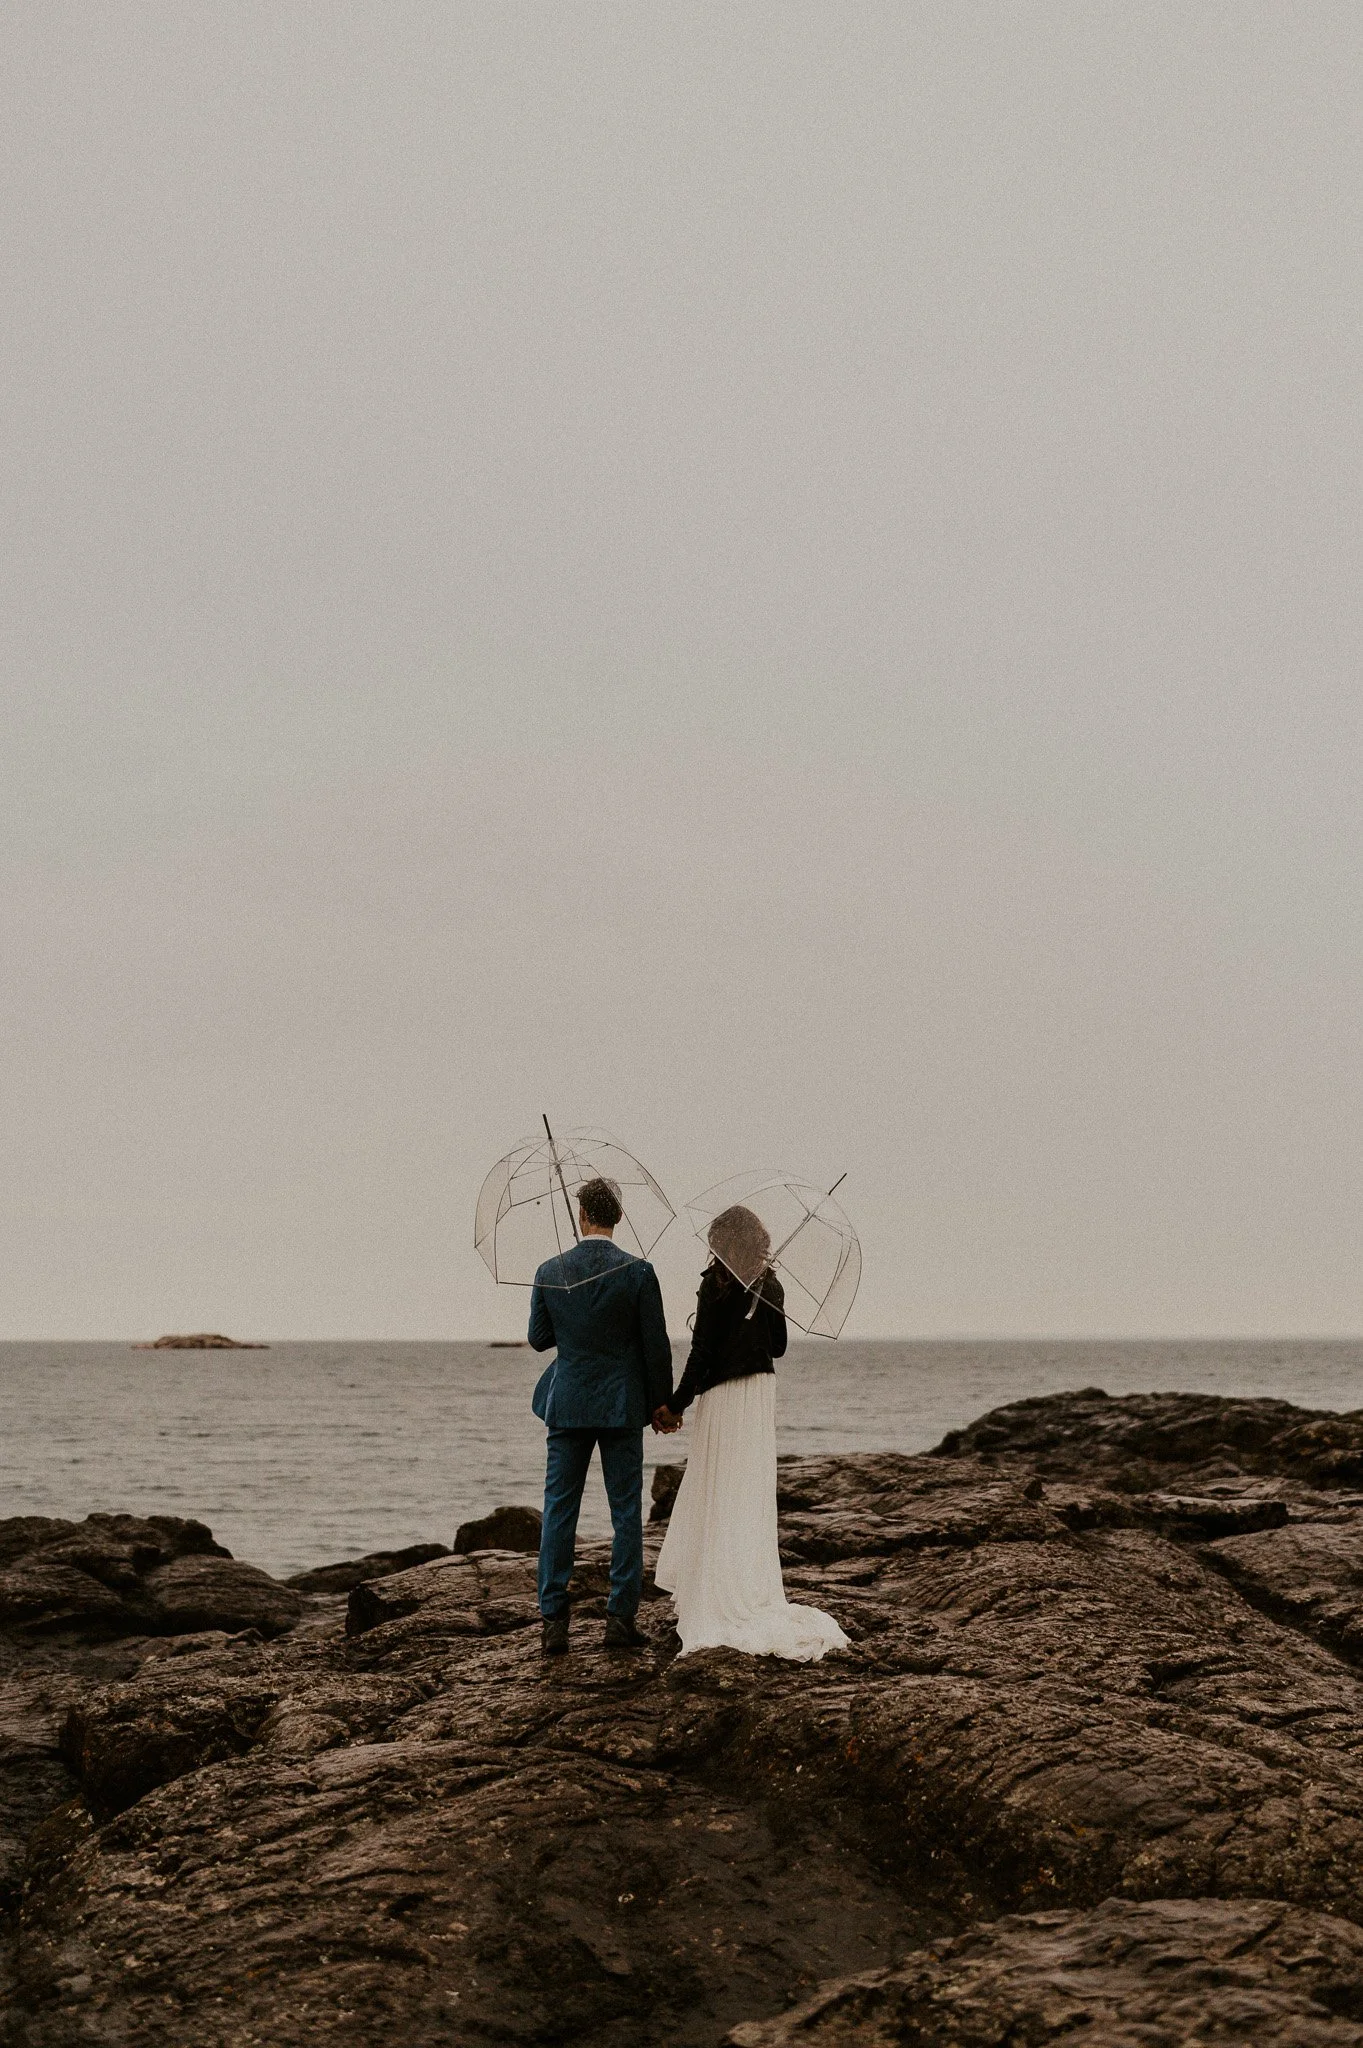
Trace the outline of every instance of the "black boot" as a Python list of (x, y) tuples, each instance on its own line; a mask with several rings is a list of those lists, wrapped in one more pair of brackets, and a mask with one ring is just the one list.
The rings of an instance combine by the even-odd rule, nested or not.
[(544, 1655), (561, 1655), (569, 1650), (569, 1617), (567, 1613), (543, 1618), (541, 1648)]
[(607, 1613), (603, 1641), (607, 1649), (635, 1649), (648, 1646), (649, 1638), (638, 1629), (632, 1616)]

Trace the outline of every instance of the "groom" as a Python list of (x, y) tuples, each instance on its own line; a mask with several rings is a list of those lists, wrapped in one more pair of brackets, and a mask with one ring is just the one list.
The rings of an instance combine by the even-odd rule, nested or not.
[(578, 1189), (580, 1242), (538, 1269), (532, 1294), (528, 1338), (535, 1351), (558, 1350), (533, 1391), (533, 1411), (548, 1427), (547, 1465), (539, 1569), (542, 1650), (549, 1655), (566, 1653), (569, 1642), (569, 1585), (582, 1492), (594, 1447), (598, 1447), (614, 1532), (604, 1644), (609, 1648), (636, 1648), (647, 1641), (634, 1624), (643, 1577), (642, 1477), (644, 1424), (672, 1395), (672, 1359), (658, 1280), (652, 1266), (612, 1243), (612, 1235), (624, 1212), (616, 1184), (598, 1177)]

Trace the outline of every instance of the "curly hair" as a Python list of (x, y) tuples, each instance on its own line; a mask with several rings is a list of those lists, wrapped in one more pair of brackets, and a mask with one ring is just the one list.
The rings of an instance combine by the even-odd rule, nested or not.
[(587, 1222), (599, 1229), (613, 1229), (624, 1215), (619, 1185), (615, 1181), (602, 1177), (595, 1177), (583, 1183), (577, 1190), (577, 1200), (582, 1213)]

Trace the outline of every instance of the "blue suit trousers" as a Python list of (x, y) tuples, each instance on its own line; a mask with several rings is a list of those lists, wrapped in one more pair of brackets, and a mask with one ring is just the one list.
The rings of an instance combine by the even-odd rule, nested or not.
[(633, 1617), (639, 1604), (643, 1574), (643, 1533), (642, 1510), (643, 1434), (641, 1429), (551, 1428), (548, 1433), (546, 1479), (538, 1578), (540, 1612), (546, 1619), (566, 1613), (580, 1503), (593, 1449), (599, 1446), (602, 1472), (612, 1516), (613, 1532), (608, 1613)]

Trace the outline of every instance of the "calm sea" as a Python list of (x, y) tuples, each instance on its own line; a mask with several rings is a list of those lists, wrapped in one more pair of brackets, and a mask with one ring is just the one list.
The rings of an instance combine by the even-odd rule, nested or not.
[[(0, 1450), (0, 1516), (125, 1510), (198, 1516), (238, 1555), (283, 1574), (372, 1550), (452, 1537), (458, 1523), (506, 1502), (539, 1503), (544, 1431), (528, 1411), (539, 1362), (530, 1352), (471, 1343), (284, 1343), (262, 1353), (142, 1353), (121, 1344), (0, 1343), (4, 1427)], [(778, 1385), (780, 1449), (811, 1454), (885, 1448), (919, 1452), (993, 1406), (1029, 1395), (1099, 1384), (1113, 1394), (1162, 1388), (1283, 1397), (1305, 1406), (1343, 1410), (1363, 1406), (1363, 1341), (1231, 1342), (995, 1342), (798, 1343), (780, 1364)], [(595, 1467), (583, 1513), (583, 1532), (605, 1534), (609, 1518)], [(646, 1436), (649, 1465), (684, 1455), (688, 1432), (668, 1441)]]

